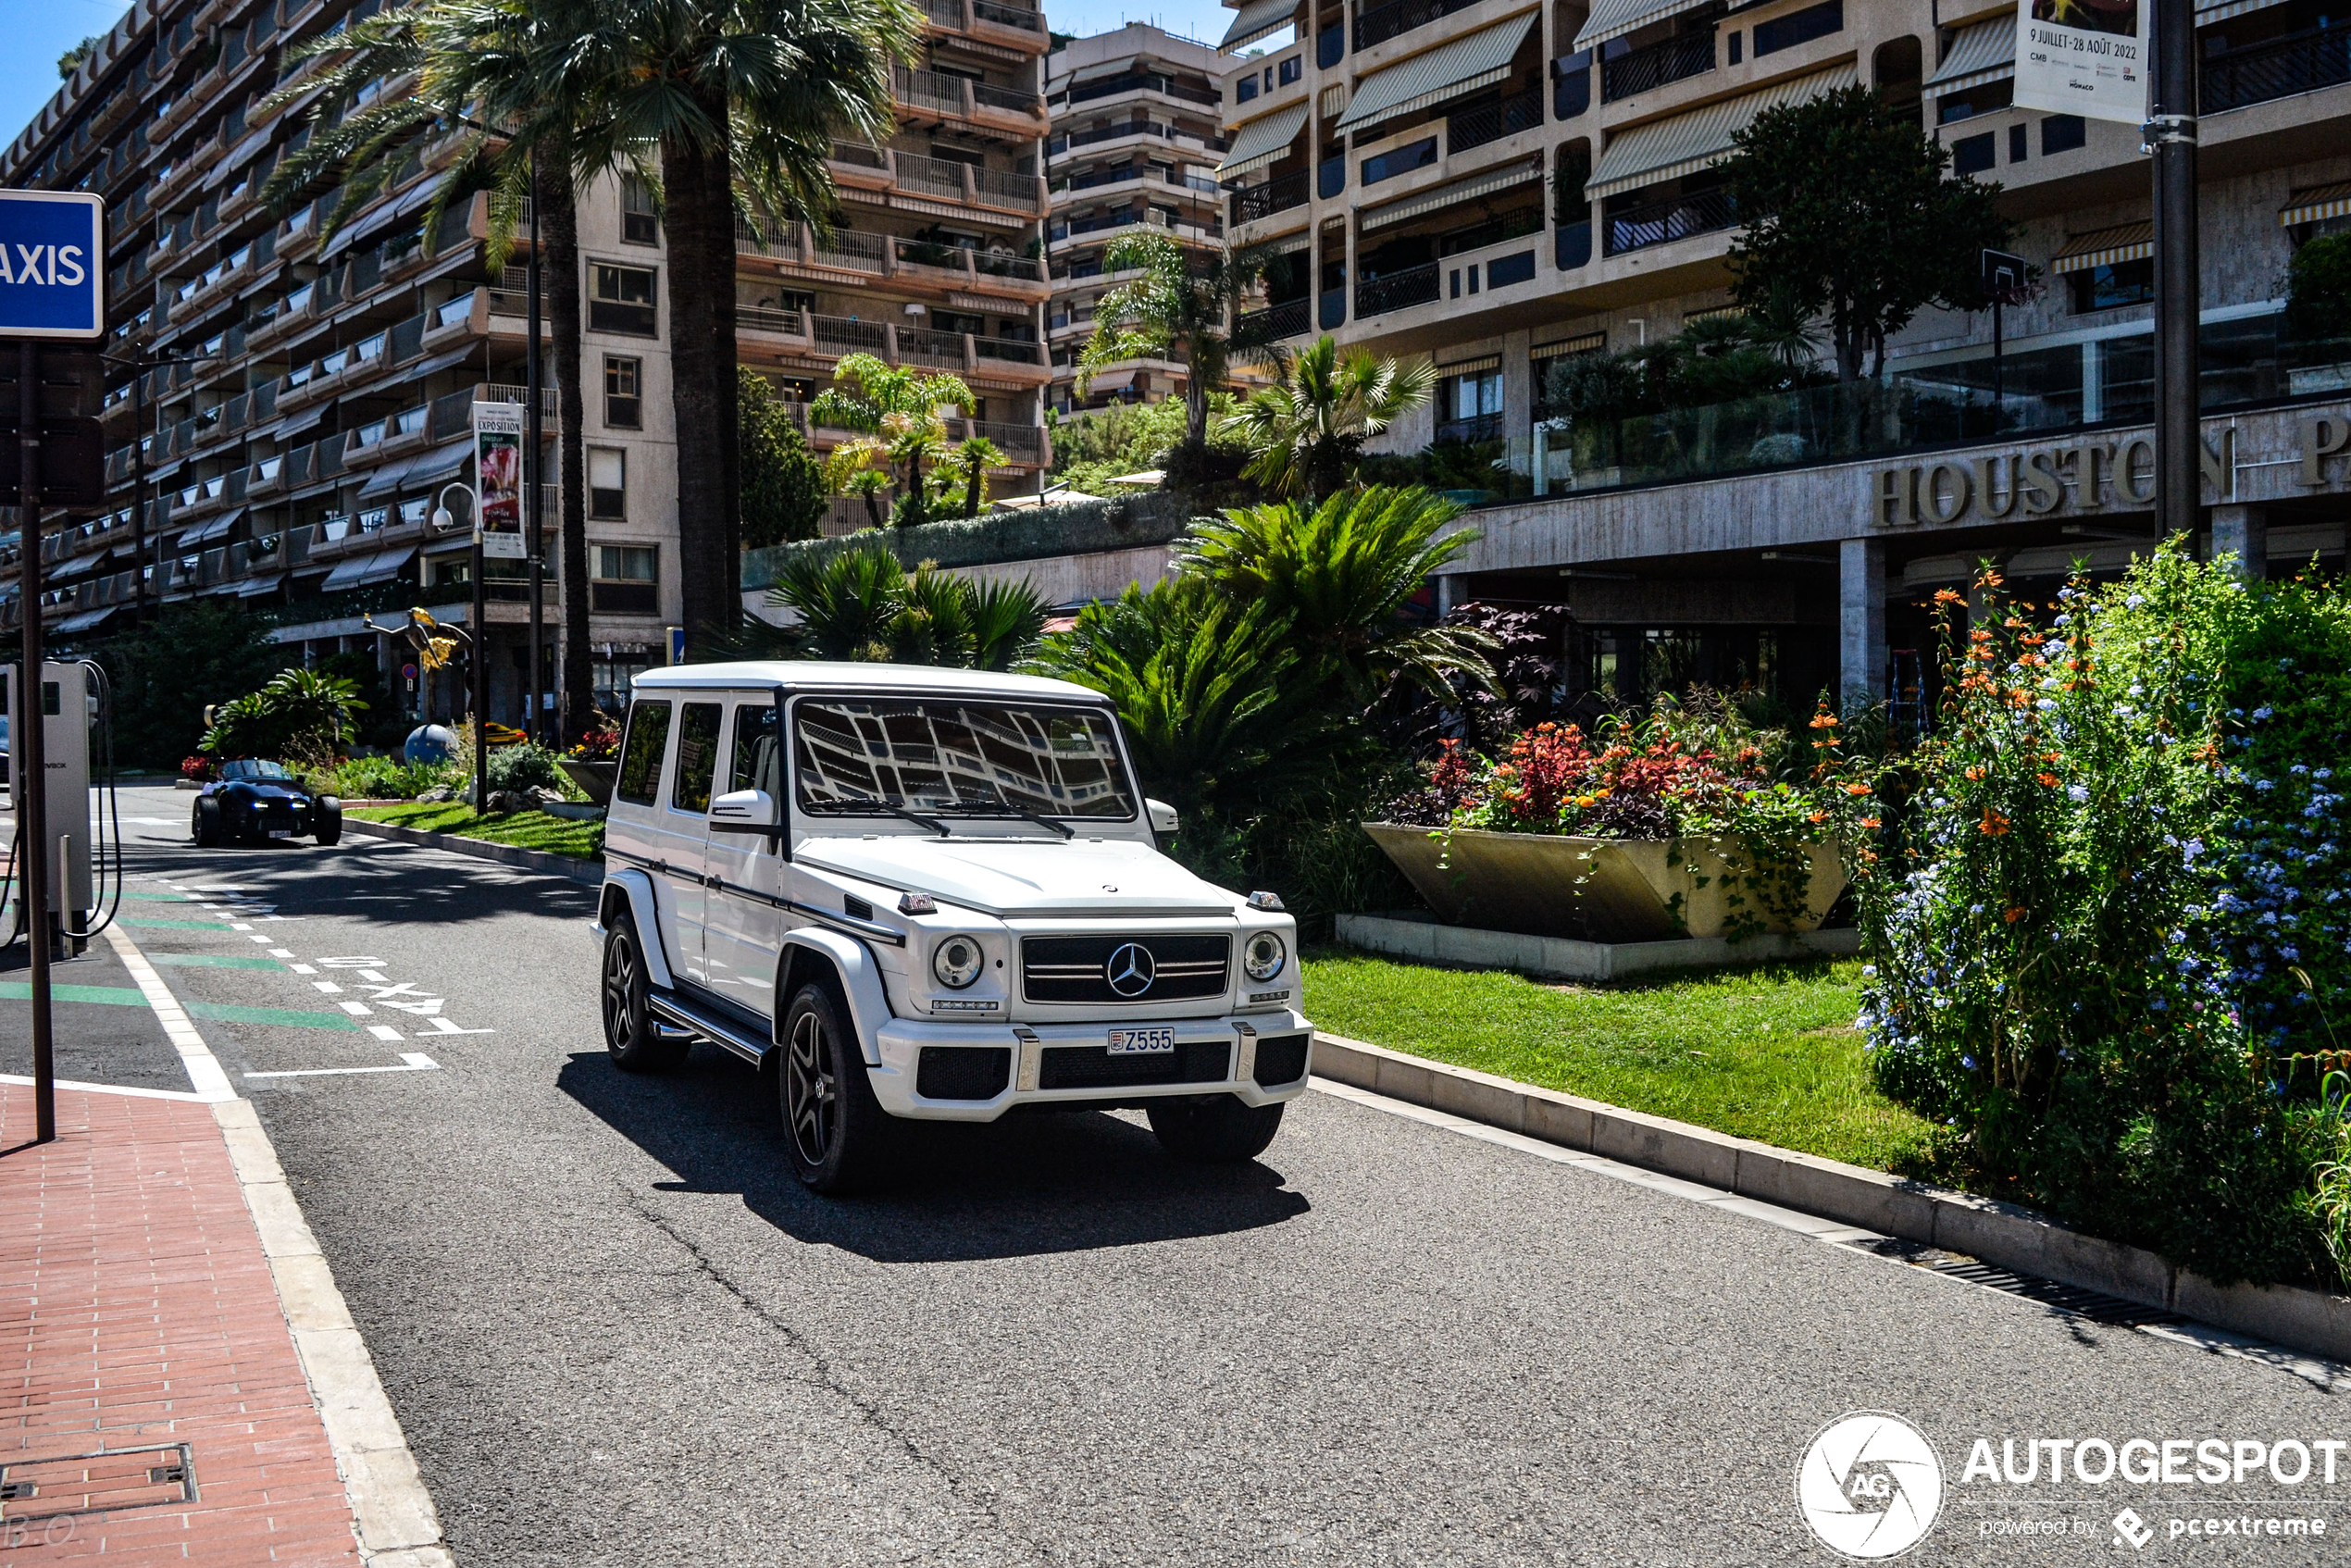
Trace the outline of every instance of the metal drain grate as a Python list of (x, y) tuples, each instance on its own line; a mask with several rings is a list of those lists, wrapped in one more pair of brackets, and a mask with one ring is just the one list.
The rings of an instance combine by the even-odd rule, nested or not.
[(197, 1500), (189, 1446), (183, 1443), (40, 1459), (15, 1459), (0, 1468), (0, 1530), (14, 1524), (80, 1514), (96, 1514)]
[(1857, 1250), (2031, 1300), (2057, 1312), (2112, 1326), (2130, 1327), (2173, 1325), (2187, 1321), (2180, 1314), (2135, 1302), (2096, 1290), (2007, 1270), (1969, 1256), (1897, 1239), (1885, 1238), (1868, 1243), (1847, 1243)]

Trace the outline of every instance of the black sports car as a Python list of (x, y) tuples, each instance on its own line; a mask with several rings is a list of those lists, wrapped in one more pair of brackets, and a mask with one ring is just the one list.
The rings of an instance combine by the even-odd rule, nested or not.
[(193, 835), (198, 847), (213, 847), (230, 841), (252, 843), (307, 836), (322, 846), (338, 843), (343, 827), (341, 802), (334, 796), (314, 794), (304, 781), (275, 761), (240, 760), (223, 765), (219, 780), (205, 785), (193, 805)]

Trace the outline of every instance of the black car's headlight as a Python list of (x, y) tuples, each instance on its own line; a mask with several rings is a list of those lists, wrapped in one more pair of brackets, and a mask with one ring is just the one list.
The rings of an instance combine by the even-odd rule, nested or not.
[(976, 981), (984, 968), (984, 956), (979, 944), (970, 936), (957, 935), (946, 938), (933, 950), (932, 965), (934, 975), (941, 984), (952, 989), (964, 989)]
[(1271, 980), (1282, 971), (1286, 961), (1286, 946), (1278, 936), (1271, 931), (1260, 931), (1250, 937), (1244, 949), (1244, 970), (1250, 979), (1260, 983)]

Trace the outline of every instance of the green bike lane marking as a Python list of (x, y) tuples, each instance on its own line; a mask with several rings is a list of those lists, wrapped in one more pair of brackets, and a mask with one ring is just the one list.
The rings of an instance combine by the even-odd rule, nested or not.
[(135, 917), (122, 915), (117, 918), (120, 924), (131, 927), (157, 928), (226, 930), (230, 928), (229, 922), (222, 921)]
[(284, 965), (272, 959), (266, 958), (203, 953), (149, 952), (146, 956), (151, 964), (172, 966), (232, 968), (283, 972)]
[[(358, 1033), (360, 1027), (350, 1017), (339, 1013), (225, 1004), (182, 1000), (183, 1008), (191, 1016), (217, 1020)], [(147, 1006), (147, 999), (136, 988), (106, 986), (52, 985), (54, 1001), (103, 1005)], [(31, 988), (27, 981), (0, 981), (0, 1001), (30, 1001)]]

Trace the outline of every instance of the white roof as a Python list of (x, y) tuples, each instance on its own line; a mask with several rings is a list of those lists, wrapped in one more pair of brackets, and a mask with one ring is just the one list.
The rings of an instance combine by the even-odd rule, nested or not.
[(640, 691), (765, 688), (901, 692), (1099, 703), (1106, 700), (1099, 692), (1072, 683), (1051, 678), (974, 670), (883, 663), (775, 660), (687, 665), (656, 668), (637, 676), (632, 685)]

